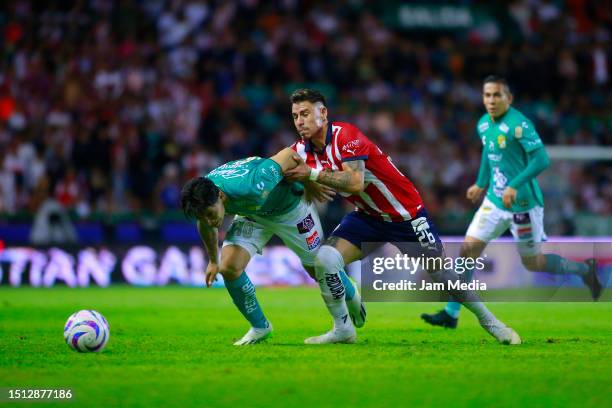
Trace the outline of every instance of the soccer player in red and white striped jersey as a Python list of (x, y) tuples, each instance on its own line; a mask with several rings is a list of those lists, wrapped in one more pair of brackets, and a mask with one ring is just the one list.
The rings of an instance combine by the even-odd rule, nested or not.
[[(325, 97), (320, 92), (310, 89), (299, 89), (291, 95), (293, 122), (301, 138), (291, 147), (296, 151), (295, 160), (299, 162), (298, 166), (284, 174), (286, 179), (294, 181), (312, 181), (334, 189), (356, 206), (356, 210), (346, 215), (317, 254), (315, 261), (315, 270), (324, 300), (334, 319), (334, 327), (328, 333), (306, 339), (307, 344), (354, 342), (356, 337), (355, 328), (347, 318), (348, 312), (340, 279), (338, 273), (344, 266), (363, 257), (361, 243), (408, 242), (418, 243), (429, 256), (443, 256), (441, 241), (429, 217), (419, 194), (409, 179), (400, 172), (388, 156), (356, 127), (348, 123), (328, 121)], [(466, 290), (453, 290), (451, 294), (457, 299), (463, 300), (463, 304), (477, 316), (483, 328), (502, 343), (519, 344), (520, 339), (516, 332), (502, 323), (480, 302), (472, 301), (479, 298), (473, 292)], [(433, 281), (446, 282), (459, 279), (454, 271), (429, 271)]]
[(319, 151), (311, 140), (300, 140), (291, 146), (308, 166), (319, 171), (327, 170), (332, 172), (343, 170), (343, 163), (349, 163), (355, 161), (363, 161), (364, 190), (344, 192), (340, 188), (339, 193), (356, 206), (360, 211), (373, 217), (380, 221), (395, 222), (407, 221), (414, 218), (423, 205), (420, 195), (408, 178), (402, 174), (392, 162), (389, 156), (385, 154), (356, 127), (348, 123), (342, 122), (334, 122), (327, 126), (325, 146)]

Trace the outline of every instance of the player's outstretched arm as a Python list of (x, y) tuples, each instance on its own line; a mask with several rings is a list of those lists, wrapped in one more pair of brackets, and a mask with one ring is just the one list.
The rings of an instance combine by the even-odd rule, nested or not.
[(315, 181), (322, 184), (343, 192), (354, 194), (358, 193), (364, 190), (365, 186), (364, 180), (365, 174), (365, 162), (361, 160), (352, 161), (343, 163), (343, 171), (321, 171), (318, 175)]
[[(300, 180), (304, 185), (306, 193), (306, 198), (309, 202), (314, 199), (321, 202), (331, 201), (334, 197), (336, 193), (333, 189), (324, 185), (311, 181), (307, 179)], [(270, 158), (281, 166), (283, 174), (295, 169), (301, 164), (307, 167), (305, 169), (309, 174), (310, 170), (304, 163), (298, 154), (292, 148), (286, 148)]]
[(269, 158), (279, 164), (281, 168), (284, 175), (288, 170), (293, 169), (298, 165), (301, 160), (297, 154), (293, 149), (289, 148), (285, 148), (279, 152), (271, 157)]

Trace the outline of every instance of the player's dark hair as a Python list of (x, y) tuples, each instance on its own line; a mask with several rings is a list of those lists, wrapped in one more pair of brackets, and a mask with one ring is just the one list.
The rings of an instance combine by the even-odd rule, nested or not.
[(209, 179), (205, 177), (198, 177), (192, 179), (186, 183), (182, 189), (180, 200), (182, 209), (186, 217), (192, 219), (196, 219), (206, 208), (215, 204), (219, 197), (219, 188)]
[(293, 92), (290, 98), (291, 104), (307, 101), (313, 103), (321, 102), (325, 106), (327, 106), (325, 98), (322, 93), (317, 90), (304, 88), (302, 89), (298, 89)]
[(507, 91), (510, 92), (510, 87), (506, 78), (503, 76), (495, 74), (491, 74), (493, 75), (489, 75), (484, 79), (483, 84), (484, 85), (488, 83), (496, 83), (504, 85)]

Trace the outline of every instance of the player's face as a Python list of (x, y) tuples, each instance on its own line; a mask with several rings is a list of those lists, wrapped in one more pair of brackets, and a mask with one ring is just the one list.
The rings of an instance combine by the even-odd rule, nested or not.
[(225, 208), (222, 201), (221, 196), (214, 205), (205, 208), (200, 215), (200, 221), (213, 228), (217, 228), (221, 227), (225, 214)]
[(327, 110), (321, 103), (314, 104), (305, 100), (304, 102), (300, 102), (292, 104), (292, 114), (295, 127), (302, 139), (308, 140), (321, 131), (326, 120)]
[(486, 83), (483, 88), (483, 103), (489, 115), (493, 118), (501, 116), (508, 110), (512, 100), (512, 96), (506, 86), (500, 83)]

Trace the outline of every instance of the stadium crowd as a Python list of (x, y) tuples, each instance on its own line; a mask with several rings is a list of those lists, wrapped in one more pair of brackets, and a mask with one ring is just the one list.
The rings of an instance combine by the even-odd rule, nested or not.
[[(488, 73), (505, 73), (515, 94), (515, 105), (534, 121), (545, 144), (612, 145), (612, 54), (609, 47), (612, 23), (612, 10), (602, 2), (582, 0), (565, 1), (520, 0), (489, 10), (502, 22), (496, 26), (485, 25), (458, 32), (403, 31), (391, 26), (365, 1), (322, 2), (298, 1), (132, 1), (86, 0), (70, 2), (21, 0), (3, 2), (0, 8), (0, 25), (3, 38), (0, 77), (0, 219), (19, 214), (32, 215), (50, 196), (82, 218), (93, 214), (136, 213), (145, 210), (160, 214), (177, 209), (180, 189), (186, 180), (229, 160), (252, 155), (270, 155), (293, 142), (297, 136), (290, 118), (289, 92), (301, 86), (317, 87), (328, 96), (331, 119), (351, 121), (378, 143), (413, 180), (443, 232), (462, 234), (473, 206), (464, 199), (465, 189), (476, 179), (481, 147), (474, 126), (482, 114), (481, 81)], [(560, 167), (563, 199), (557, 233), (572, 233), (572, 219), (578, 211), (606, 216), (612, 213), (611, 166), (601, 162)], [(487, 7), (487, 2), (463, 1), (464, 6)]]

